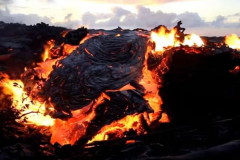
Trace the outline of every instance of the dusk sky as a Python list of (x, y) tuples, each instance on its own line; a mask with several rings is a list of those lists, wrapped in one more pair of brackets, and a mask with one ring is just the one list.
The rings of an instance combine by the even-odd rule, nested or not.
[(182, 27), (186, 28), (185, 33), (195, 33), (204, 36), (224, 36), (233, 33), (240, 35), (240, 0), (0, 0), (0, 21), (9, 22), (15, 22), (27, 24), (35, 24), (40, 22), (44, 22), (53, 25), (62, 26), (75, 29), (79, 27), (84, 26), (91, 28), (113, 29), (119, 26), (125, 29), (141, 28), (150, 29), (160, 24), (165, 25), (169, 28), (173, 27), (180, 19), (183, 22)]

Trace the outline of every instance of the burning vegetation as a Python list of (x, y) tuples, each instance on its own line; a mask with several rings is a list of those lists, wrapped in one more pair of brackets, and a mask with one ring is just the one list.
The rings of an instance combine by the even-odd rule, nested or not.
[[(63, 41), (60, 43), (53, 39), (47, 40), (43, 46), (44, 50), (41, 55), (41, 60), (30, 67), (26, 68), (22, 74), (20, 79), (14, 79), (2, 71), (0, 75), (1, 79), (0, 84), (4, 96), (0, 97), (3, 101), (7, 96), (11, 101), (11, 105), (18, 114), (16, 121), (21, 124), (25, 125), (42, 126), (47, 130), (46, 135), (51, 135), (51, 144), (70, 145), (80, 143), (86, 147), (100, 141), (109, 141), (134, 135), (146, 135), (157, 129), (162, 124), (171, 122), (172, 114), (168, 115), (167, 109), (163, 109), (162, 105), (164, 104), (161, 96), (161, 89), (164, 83), (164, 76), (170, 69), (174, 54), (178, 52), (183, 52), (190, 55), (205, 54), (213, 55), (218, 54), (219, 48), (236, 53), (240, 48), (240, 39), (235, 35), (227, 36), (224, 44), (217, 43), (213, 44), (205, 44), (201, 37), (195, 34), (184, 35), (184, 30), (180, 33), (178, 26), (170, 30), (165, 27), (160, 25), (149, 32), (145, 30), (138, 30), (132, 31), (119, 29), (106, 31), (88, 30), (84, 27), (74, 31), (65, 31), (61, 33)], [(239, 66), (238, 66), (229, 71), (229, 73), (239, 73)], [(136, 143), (131, 140), (125, 143)]]

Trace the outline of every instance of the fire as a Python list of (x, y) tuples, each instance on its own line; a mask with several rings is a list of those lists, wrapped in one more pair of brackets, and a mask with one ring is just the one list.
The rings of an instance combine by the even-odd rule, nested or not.
[(42, 54), (42, 60), (45, 61), (48, 59), (52, 59), (51, 58), (50, 50), (55, 46), (55, 40), (51, 40), (47, 41), (47, 42), (44, 46), (44, 52)]
[(36, 72), (39, 78), (40, 77), (45, 79), (49, 77), (47, 76), (52, 72), (53, 68), (52, 66), (59, 60), (63, 58), (59, 58), (57, 59), (53, 59), (42, 62), (37, 64), (37, 68), (36, 66), (34, 69)]
[(151, 32), (151, 36), (152, 42), (153, 40), (156, 44), (155, 49), (155, 51), (164, 51), (166, 47), (171, 46), (175, 46), (177, 42), (176, 43), (175, 38), (176, 30), (172, 29), (169, 33), (165, 27), (161, 27), (158, 31), (159, 32)]
[(235, 34), (231, 34), (233, 35), (229, 35), (225, 37), (225, 43), (231, 48), (235, 49), (240, 50), (240, 38)]
[(204, 45), (204, 43), (200, 37), (201, 36), (199, 36), (195, 34), (191, 34), (186, 36), (185, 37), (183, 44), (183, 45), (194, 46), (198, 46), (199, 47)]
[[(110, 99), (106, 94), (102, 93), (99, 98), (83, 108), (72, 112), (72, 117), (67, 120), (53, 119), (49, 115), (45, 115), (47, 110), (45, 104), (34, 99), (31, 93), (27, 92), (22, 81), (20, 80), (11, 80), (6, 74), (5, 77), (1, 82), (0, 86), (2, 87), (5, 94), (11, 96), (13, 100), (13, 105), (21, 114), (21, 119), (27, 118), (27, 124), (34, 124), (38, 126), (51, 126), (52, 137), (51, 138), (51, 143), (53, 144), (57, 142), (62, 145), (70, 144), (72, 145), (80, 138), (86, 135), (88, 126), (95, 117), (96, 115), (96, 108), (106, 100), (104, 99)], [(115, 121), (108, 125), (106, 125), (99, 130), (88, 143), (101, 140), (108, 140), (110, 135), (115, 135), (115, 137), (123, 137), (127, 131), (133, 130), (138, 134), (142, 134), (146, 133), (142, 126), (142, 119), (144, 118), (149, 125), (153, 122), (157, 121), (162, 123), (169, 122), (167, 115), (161, 111), (161, 107), (162, 101), (159, 95), (159, 85), (160, 79), (147, 69), (148, 50), (145, 57), (145, 66), (142, 71), (143, 77), (139, 83), (145, 88), (145, 98), (153, 110), (153, 113), (141, 113), (132, 115), (128, 115), (121, 119)], [(59, 60), (72, 53), (78, 46), (74, 46), (67, 44), (62, 44), (64, 55), (56, 59), (51, 59), (52, 49), (54, 46), (55, 40), (49, 40), (44, 47), (44, 53), (42, 57), (43, 62), (39, 63), (34, 69), (35, 73), (41, 78), (46, 79), (53, 69), (53, 65)], [(174, 36), (175, 32), (174, 30), (169, 33), (162, 29), (159, 34), (156, 34), (156, 43), (159, 38), (163, 42), (165, 42), (163, 46), (157, 47), (162, 50), (166, 46), (171, 46), (175, 41)], [(114, 91), (135, 90), (135, 88), (129, 84)], [(84, 43), (84, 41), (92, 37), (106, 34), (102, 32), (94, 34), (90, 34), (81, 41), (80, 44)], [(164, 38), (158, 37), (162, 33), (167, 34)], [(113, 90), (108, 90), (105, 92), (113, 92)], [(121, 34), (117, 34), (116, 37), (121, 36)], [(53, 108), (47, 108), (53, 111)], [(154, 33), (152, 33), (152, 34), (154, 38)]]
[(201, 36), (199, 36), (195, 34), (191, 34), (184, 37), (184, 41), (181, 43), (177, 37), (177, 32), (175, 29), (171, 29), (169, 32), (166, 27), (160, 27), (160, 28), (157, 32), (153, 31), (151, 33), (151, 41), (155, 42), (155, 51), (159, 53), (161, 53), (165, 51), (167, 47), (176, 47), (180, 45), (180, 44), (184, 45), (193, 46), (197, 46), (199, 47), (204, 45), (204, 43), (200, 37)]
[[(52, 118), (48, 115), (45, 115), (47, 110), (45, 105), (44, 103), (34, 99), (31, 92), (29, 93), (21, 80), (13, 80), (6, 74), (0, 73), (0, 77), (2, 77), (1, 81), (0, 82), (0, 87), (4, 89), (3, 90), (4, 95), (9, 96), (11, 97), (12, 101), (12, 105), (16, 110), (20, 112), (20, 121), (26, 120), (26, 122), (22, 122), (28, 124), (33, 124), (39, 126), (52, 126), (57, 123), (59, 123), (58, 121)], [(63, 46), (63, 50), (64, 56), (56, 59), (51, 59), (52, 51), (52, 50), (55, 45), (55, 40), (48, 40), (44, 46), (44, 51), (42, 54), (41, 59), (42, 57), (42, 62), (38, 63), (36, 67), (33, 69), (35, 74), (39, 77), (45, 79), (47, 79), (49, 74), (50, 74), (53, 69), (53, 65), (59, 60), (72, 53), (78, 46), (74, 46), (66, 44), (62, 44), (58, 49)], [(25, 73), (21, 76), (24, 76), (24, 74), (28, 74), (28, 71), (25, 67)], [(67, 34), (69, 32), (67, 31), (66, 31), (62, 33), (63, 36)], [(50, 110), (54, 110), (53, 108), (49, 107), (47, 108)], [(36, 88), (38, 86), (34, 86), (33, 88), (35, 87)]]
[(12, 97), (12, 106), (21, 113), (20, 118), (21, 116), (20, 120), (22, 120), (26, 119), (26, 123), (29, 124), (35, 124), (39, 126), (51, 126), (53, 125), (55, 120), (53, 119), (48, 115), (44, 115), (46, 110), (45, 105), (40, 103), (40, 102), (33, 100), (32, 97), (28, 96), (27, 92), (25, 91), (24, 90), (24, 85), (22, 81), (18, 80), (13, 80), (9, 79), (9, 76), (5, 74), (1, 74), (0, 76), (4, 78), (0, 81), (0, 87), (3, 88), (4, 95), (8, 95)]

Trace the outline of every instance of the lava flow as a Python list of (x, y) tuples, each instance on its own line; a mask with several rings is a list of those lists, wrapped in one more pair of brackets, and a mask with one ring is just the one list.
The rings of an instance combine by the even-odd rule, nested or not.
[[(115, 138), (127, 136), (125, 133), (131, 130), (138, 134), (146, 134), (147, 132), (142, 123), (143, 119), (149, 127), (154, 123), (168, 123), (169, 121), (167, 114), (161, 109), (162, 101), (159, 95), (159, 90), (161, 86), (161, 77), (157, 74), (156, 70), (148, 70), (148, 64), (149, 54), (160, 55), (170, 48), (182, 45), (195, 46), (199, 47), (204, 45), (204, 44), (200, 37), (194, 34), (185, 36), (184, 42), (180, 42), (176, 37), (176, 30), (167, 31), (166, 28), (161, 27), (158, 31), (152, 31), (150, 36), (146, 33), (145, 37), (148, 37), (146, 45), (150, 46), (139, 46), (130, 51), (129, 54), (135, 54), (136, 50), (143, 48), (147, 48), (143, 57), (137, 57), (139, 63), (143, 62), (141, 73), (141, 78), (136, 78), (138, 85), (134, 85), (129, 83), (117, 88), (111, 89), (106, 89), (91, 101), (87, 97), (86, 99), (90, 102), (79, 109), (70, 110), (68, 106), (63, 109), (62, 113), (70, 117), (54, 119), (50, 115), (58, 106), (51, 102), (51, 98), (44, 99), (38, 98), (36, 92), (40, 93), (46, 81), (50, 79), (50, 75), (57, 67), (62, 68), (66, 67), (59, 63), (59, 61), (64, 59), (72, 53), (79, 54), (75, 50), (82, 45), (89, 39), (100, 35), (104, 36), (112, 33), (101, 33), (89, 34), (81, 41), (79, 46), (67, 44), (61, 44), (59, 48), (54, 48), (55, 41), (50, 39), (44, 47), (45, 49), (42, 59), (44, 61), (40, 63), (33, 69), (36, 76), (40, 77), (41, 80), (37, 81), (35, 85), (31, 86), (31, 89), (24, 87), (24, 83), (20, 80), (12, 80), (7, 74), (1, 74), (2, 79), (0, 82), (0, 87), (2, 87), (5, 94), (11, 97), (13, 107), (20, 112), (20, 119), (26, 121), (20, 122), (26, 124), (34, 124), (38, 126), (50, 126), (52, 134), (51, 143), (53, 144), (57, 142), (62, 145), (70, 144), (74, 145), (76, 141), (82, 138), (86, 138), (87, 131), (88, 127), (96, 117), (97, 111), (100, 106), (108, 103), (111, 99), (109, 95), (114, 94), (121, 94), (127, 99), (130, 93), (134, 95), (135, 94), (143, 98), (144, 105), (149, 111), (144, 110), (138, 113), (128, 114), (112, 122), (107, 123), (97, 131), (94, 135), (89, 135), (87, 144), (95, 141), (106, 140), (110, 139), (112, 134)], [(125, 31), (120, 30), (122, 33), (114, 34), (115, 39), (122, 38)], [(89, 57), (99, 56), (94, 54), (86, 48), (84, 50), (86, 51)], [(125, 52), (129, 47), (127, 42), (126, 46), (126, 50), (120, 50), (119, 53)], [(112, 63), (115, 65), (109, 65), (109, 70), (118, 64)], [(155, 43), (155, 48), (150, 45), (150, 41)], [(59, 54), (60, 51), (62, 54), (56, 58), (50, 58)], [(166, 65), (164, 59), (160, 65)], [(132, 66), (126, 69), (127, 70), (135, 69)], [(116, 56), (114, 52), (111, 52), (112, 57)], [(119, 72), (125, 72), (122, 67)], [(94, 59), (91, 61), (86, 62), (91, 64)], [(142, 87), (141, 91), (136, 90)], [(120, 61), (124, 62), (125, 58)], [(76, 69), (80, 68), (76, 65)], [(32, 69), (28, 71), (32, 73)], [(27, 75), (26, 71), (23, 75)], [(114, 75), (117, 77), (119, 73)], [(106, 108), (104, 112), (108, 112)], [(66, 36), (67, 32), (63, 34)], [(55, 80), (57, 81), (58, 76)], [(83, 74), (79, 72), (78, 74)]]

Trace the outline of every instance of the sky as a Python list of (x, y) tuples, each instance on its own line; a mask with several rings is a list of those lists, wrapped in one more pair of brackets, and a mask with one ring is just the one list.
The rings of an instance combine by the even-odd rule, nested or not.
[(161, 24), (171, 28), (175, 26), (178, 21), (182, 21), (182, 27), (186, 28), (185, 33), (195, 33), (204, 36), (224, 36), (234, 33), (240, 36), (240, 0), (0, 0), (0, 21), (21, 23), (26, 24), (35, 24), (40, 22), (44, 22), (51, 25), (62, 26), (74, 29), (83, 26), (96, 29), (113, 29), (119, 26), (125, 29), (131, 29), (138, 28), (151, 29)]

